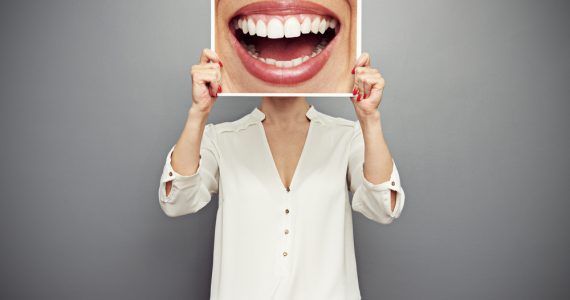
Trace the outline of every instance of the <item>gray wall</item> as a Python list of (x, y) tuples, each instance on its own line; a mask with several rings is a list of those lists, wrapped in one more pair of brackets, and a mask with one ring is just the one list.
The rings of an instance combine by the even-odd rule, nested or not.
[[(569, 189), (570, 67), (570, 4), (566, 1), (442, 1), (369, 1), (365, 1), (363, 46), (388, 81), (382, 108), (385, 133), (399, 167), (408, 201), (400, 219), (388, 226), (374, 223), (355, 213), (354, 220), (360, 284), (364, 299), (568, 299), (570, 295)], [(197, 60), (201, 49), (209, 46), (209, 1), (2, 1), (0, 9), (1, 54), (0, 113), (0, 193), (0, 299), (208, 299), (217, 199), (196, 215), (170, 219), (158, 207), (157, 188), (166, 152), (180, 134), (191, 99), (188, 70)], [(237, 119), (259, 104), (257, 99), (222, 99), (217, 102), (210, 119), (213, 123)], [(309, 99), (323, 113), (355, 119), (350, 102), (345, 99)]]

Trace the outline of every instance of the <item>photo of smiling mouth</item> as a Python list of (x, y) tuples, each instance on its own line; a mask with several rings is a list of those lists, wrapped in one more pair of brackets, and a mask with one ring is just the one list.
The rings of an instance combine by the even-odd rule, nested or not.
[(323, 68), (331, 54), (341, 25), (338, 18), (327, 8), (312, 2), (256, 2), (239, 9), (230, 20), (228, 27), (231, 32), (230, 38), (233, 46), (244, 66), (250, 74), (266, 82), (277, 84), (295, 84), (303, 82), (313, 77)]

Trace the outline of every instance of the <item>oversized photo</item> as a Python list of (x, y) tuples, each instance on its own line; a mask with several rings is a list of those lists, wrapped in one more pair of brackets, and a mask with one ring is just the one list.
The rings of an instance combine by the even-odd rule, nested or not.
[(223, 63), (221, 84), (225, 90), (219, 95), (260, 95), (309, 94), (313, 96), (351, 96), (354, 78), (351, 72), (356, 58), (360, 53), (360, 0), (273, 1), (237, 0), (212, 0), (212, 47), (218, 54)]

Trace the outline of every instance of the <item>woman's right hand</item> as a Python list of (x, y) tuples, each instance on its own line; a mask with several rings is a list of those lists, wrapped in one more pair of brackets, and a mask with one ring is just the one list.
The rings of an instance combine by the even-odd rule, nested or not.
[(202, 113), (209, 113), (216, 99), (219, 92), (222, 92), (221, 81), (221, 74), (220, 69), (223, 65), (218, 56), (215, 52), (209, 49), (203, 49), (200, 59), (200, 63), (192, 66), (191, 72), (192, 82), (192, 110), (196, 110)]

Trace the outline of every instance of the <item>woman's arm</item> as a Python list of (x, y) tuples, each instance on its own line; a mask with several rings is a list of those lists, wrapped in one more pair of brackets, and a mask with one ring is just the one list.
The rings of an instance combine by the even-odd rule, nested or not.
[(192, 66), (192, 105), (188, 112), (188, 117), (184, 128), (178, 140), (168, 154), (163, 171), (159, 193), (159, 199), (164, 212), (170, 216), (177, 216), (194, 212), (200, 209), (210, 201), (212, 193), (217, 192), (218, 157), (212, 124), (205, 125), (218, 93), (222, 90), (219, 82), (221, 78), (220, 71), (221, 63), (215, 53), (206, 48), (201, 54), (200, 64)]
[[(192, 78), (192, 103), (184, 129), (176, 144), (176, 148), (172, 154), (172, 164), (174, 169), (182, 175), (187, 174), (194, 174), (198, 167), (200, 145), (204, 129), (210, 112), (217, 97), (217, 93), (221, 91), (221, 87), (219, 84), (221, 77), (220, 69), (221, 65), (220, 61), (216, 53), (208, 49), (204, 49), (200, 59), (200, 64), (192, 66), (191, 74)], [(167, 184), (167, 195), (170, 189)]]
[[(379, 184), (390, 180), (393, 169), (393, 160), (388, 147), (385, 141), (381, 126), (380, 116), (380, 112), (376, 110), (375, 114), (367, 115), (359, 118), (364, 141), (364, 162), (364, 176), (371, 184)], [(396, 192), (392, 190), (391, 193), (391, 209), (394, 210), (396, 203)]]
[(353, 202), (354, 209), (361, 212), (369, 218), (381, 223), (389, 223), (400, 215), (404, 201), (404, 192), (400, 185), (399, 175), (395, 164), (383, 135), (380, 113), (378, 109), (381, 101), (385, 81), (377, 70), (370, 67), (370, 59), (368, 54), (364, 53), (358, 60), (353, 72), (355, 76), (355, 86), (353, 92), (354, 96), (352, 100), (358, 120), (355, 126), (355, 132), (351, 144), (351, 149), (349, 161), (349, 177), (351, 184), (351, 189), (354, 193)]

